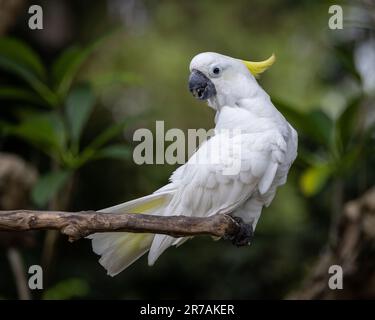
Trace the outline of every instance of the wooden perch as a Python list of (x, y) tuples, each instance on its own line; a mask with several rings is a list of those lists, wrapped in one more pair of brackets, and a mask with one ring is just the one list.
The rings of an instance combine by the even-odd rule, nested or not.
[(174, 216), (159, 216), (143, 214), (127, 213), (122, 214), (104, 213), (93, 211), (70, 212), (48, 211), (12, 210), (14, 211), (0, 211), (0, 231), (18, 231), (41, 230), (58, 230), (69, 237), (69, 241), (74, 241), (94, 233), (101, 232), (122, 232), (145, 233), (153, 233), (170, 235), (176, 237), (203, 235), (208, 235), (233, 239), (240, 232), (241, 226), (236, 220), (227, 215), (219, 214), (204, 218), (200, 217)]

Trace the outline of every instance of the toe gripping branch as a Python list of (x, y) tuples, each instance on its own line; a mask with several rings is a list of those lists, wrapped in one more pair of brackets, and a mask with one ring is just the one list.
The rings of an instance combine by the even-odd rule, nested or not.
[(226, 240), (228, 240), (232, 241), (233, 245), (237, 246), (238, 247), (245, 246), (250, 244), (253, 238), (254, 233), (253, 226), (252, 228), (253, 223), (245, 223), (242, 218), (233, 216), (229, 216), (237, 223), (237, 227), (235, 231), (235, 232), (232, 233), (223, 237)]

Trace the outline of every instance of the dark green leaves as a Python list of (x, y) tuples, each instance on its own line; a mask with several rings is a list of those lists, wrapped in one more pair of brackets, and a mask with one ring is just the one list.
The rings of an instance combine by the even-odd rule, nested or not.
[[(131, 155), (131, 149), (126, 144), (106, 145), (122, 132), (129, 119), (109, 126), (86, 146), (81, 149), (80, 144), (84, 128), (87, 123), (95, 105), (95, 97), (92, 85), (74, 82), (81, 67), (86, 61), (95, 48), (102, 42), (103, 38), (86, 47), (73, 47), (63, 52), (52, 64), (49, 74), (39, 56), (29, 46), (18, 40), (4, 37), (0, 41), (0, 69), (16, 76), (25, 83), (21, 86), (9, 85), (0, 87), (0, 100), (8, 102), (4, 106), (8, 107), (12, 115), (17, 119), (8, 122), (0, 121), (0, 129), (2, 135), (14, 136), (30, 144), (45, 153), (61, 170), (48, 173), (40, 178), (32, 193), (32, 197), (36, 205), (43, 207), (60, 191), (64, 188), (74, 171), (88, 162), (102, 158), (123, 159), (129, 159)], [(131, 83), (135, 78), (129, 73), (118, 73), (95, 78), (99, 81), (93, 85), (100, 86), (115, 82), (126, 84)], [(49, 111), (41, 110), (41, 106), (50, 107)]]
[(305, 113), (297, 110), (297, 108), (291, 107), (275, 99), (275, 104), (278, 109), (286, 118), (299, 133), (302, 133), (311, 140), (316, 143), (328, 146), (331, 144), (332, 136), (333, 123), (331, 119), (324, 112), (320, 110), (315, 110)]
[[(39, 56), (29, 46), (18, 40), (11, 38), (2, 38), (0, 41), (0, 68), (17, 76), (24, 81), (51, 107), (57, 107), (65, 98), (68, 93), (75, 78), (80, 68), (100, 42), (100, 40), (85, 48), (75, 47), (71, 48), (63, 52), (52, 65), (51, 75), (47, 75), (46, 69), (43, 65)], [(48, 84), (48, 79), (52, 79), (52, 85)]]
[[(306, 168), (303, 172), (300, 178), (300, 186), (302, 191), (305, 195), (310, 196), (317, 194), (332, 177), (341, 177), (348, 174), (357, 166), (361, 156), (365, 149), (364, 143), (364, 139), (358, 129), (362, 126), (359, 126), (360, 104), (363, 98), (362, 96), (357, 96), (349, 101), (339, 116), (333, 121), (323, 110), (315, 110), (308, 112), (302, 112), (281, 102), (276, 100), (275, 104), (288, 120), (298, 131), (300, 140), (300, 147), (299, 158)], [(315, 152), (307, 152), (307, 146), (312, 147)]]
[(46, 83), (46, 71), (42, 64), (38, 55), (33, 50), (23, 43), (15, 39), (9, 38), (2, 38), (0, 41), (0, 68), (17, 76), (23, 80), (43, 99), (51, 106), (56, 106), (58, 102), (58, 98), (50, 89)]
[(58, 192), (62, 189), (67, 181), (71, 174), (71, 172), (66, 170), (64, 171), (60, 171), (49, 173), (41, 177), (38, 181), (34, 187), (32, 191), (32, 199), (35, 204), (40, 207), (45, 206), (52, 198)]
[(332, 140), (333, 121), (328, 117), (328, 115), (321, 110), (313, 110), (307, 114), (306, 126), (306, 130), (310, 136), (317, 142), (328, 146), (331, 144)]
[(355, 136), (357, 134), (356, 129), (357, 124), (358, 126), (360, 104), (361, 98), (360, 96), (354, 98), (349, 102), (340, 115), (336, 121), (335, 129), (335, 133), (336, 141), (339, 152), (343, 152), (348, 146), (351, 141)]
[(78, 47), (74, 47), (65, 51), (59, 56), (55, 62), (52, 67), (52, 79), (54, 88), (60, 97), (64, 97), (67, 93), (79, 68), (84, 61), (88, 54), (88, 52)]
[(124, 160), (125, 159), (130, 159), (132, 154), (132, 151), (130, 147), (126, 145), (118, 144), (114, 144), (116, 145), (111, 145), (103, 148), (97, 152), (96, 157), (97, 158), (108, 158)]
[(52, 112), (44, 113), (33, 113), (22, 119), (20, 123), (16, 125), (9, 125), (7, 129), (8, 134), (14, 135), (27, 141), (48, 154), (58, 153), (64, 150), (66, 139), (66, 134), (63, 122), (57, 114)]
[(91, 113), (95, 100), (93, 93), (90, 87), (86, 85), (77, 87), (72, 90), (67, 97), (66, 104), (66, 115), (68, 127), (69, 127), (70, 137), (75, 150), (77, 151), (80, 137), (84, 126), (86, 123)]
[(118, 136), (131, 121), (134, 121), (135, 118), (131, 118), (129, 117), (107, 128), (103, 131), (91, 142), (87, 148), (97, 150), (108, 142), (115, 137)]
[(0, 39), (0, 56), (3, 60), (12, 61), (23, 68), (28, 70), (37, 77), (42, 80), (46, 80), (46, 71), (38, 55), (29, 47), (22, 42), (13, 38), (7, 38), (3, 37), (5, 38)]
[(62, 100), (64, 98), (70, 89), (70, 88), (78, 72), (82, 65), (88, 58), (92, 53), (105, 38), (101, 38), (90, 45), (84, 48), (77, 46), (71, 48), (63, 52), (56, 60), (52, 66), (52, 71), (51, 73), (54, 90)]
[(45, 102), (34, 92), (28, 89), (20, 88), (12, 86), (2, 86), (0, 89), (0, 100), (13, 101), (11, 100), (26, 102), (33, 104), (40, 105), (45, 105)]

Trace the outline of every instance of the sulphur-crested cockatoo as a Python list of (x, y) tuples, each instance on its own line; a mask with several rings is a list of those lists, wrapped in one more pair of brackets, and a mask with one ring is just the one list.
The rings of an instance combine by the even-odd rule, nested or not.
[[(276, 188), (286, 182), (288, 172), (297, 155), (297, 133), (272, 103), (269, 96), (257, 83), (256, 76), (272, 65), (275, 59), (273, 55), (268, 59), (260, 62), (243, 61), (216, 53), (207, 52), (196, 55), (190, 63), (189, 89), (196, 98), (207, 101), (209, 106), (216, 110), (215, 125), (215, 134), (205, 142), (200, 147), (190, 158), (187, 163), (178, 168), (171, 176), (170, 183), (150, 195), (102, 210), (109, 213), (143, 213), (167, 216), (178, 215), (205, 217), (216, 214), (228, 214), (242, 219), (250, 228), (241, 239), (235, 239), (238, 245), (247, 244), (258, 221), (263, 207), (270, 204), (275, 195)], [(164, 235), (140, 234), (108, 232), (91, 235), (93, 251), (101, 257), (99, 261), (111, 277), (119, 273), (148, 251), (148, 264), (153, 265), (157, 259), (169, 246), (182, 244), (188, 238), (176, 238)]]

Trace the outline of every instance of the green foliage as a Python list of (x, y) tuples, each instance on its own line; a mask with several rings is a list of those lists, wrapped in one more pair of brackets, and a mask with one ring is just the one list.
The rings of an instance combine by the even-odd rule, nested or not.
[(75, 151), (78, 149), (78, 145), (84, 125), (85, 125), (92, 111), (94, 104), (94, 96), (92, 91), (90, 87), (86, 85), (74, 88), (67, 97), (65, 110), (66, 112), (67, 124), (68, 124), (71, 142)]
[(53, 286), (45, 291), (43, 295), (43, 300), (68, 300), (74, 298), (81, 298), (87, 295), (89, 291), (89, 286), (87, 282), (82, 279), (78, 278), (70, 278), (62, 281)]
[[(19, 138), (46, 154), (60, 169), (56, 171), (48, 172), (40, 178), (32, 193), (32, 199), (37, 206), (43, 207), (63, 188), (76, 170), (90, 161), (103, 158), (129, 159), (131, 152), (129, 146), (121, 144), (105, 145), (124, 130), (125, 125), (129, 123), (129, 119), (109, 126), (84, 148), (80, 146), (83, 131), (94, 109), (96, 98), (91, 83), (74, 83), (77, 73), (93, 51), (101, 42), (104, 38), (85, 48), (74, 47), (66, 50), (52, 63), (51, 74), (47, 73), (48, 68), (43, 65), (38, 54), (21, 41), (11, 38), (1, 38), (0, 43), (0, 68), (24, 80), (26, 87), (8, 86), (0, 88), (0, 100), (12, 101), (18, 103), (30, 103), (32, 107), (13, 112), (18, 118), (18, 122), (1, 122), (2, 134)], [(132, 78), (128, 75), (113, 75), (111, 79), (127, 79), (129, 84)], [(49, 111), (42, 110), (38, 107), (50, 107)]]
[(14, 63), (27, 69), (32, 73), (36, 75), (40, 80), (45, 80), (47, 75), (46, 70), (41, 61), (38, 55), (30, 48), (25, 44), (13, 38), (0, 38), (0, 55), (3, 60), (11, 61)]
[(101, 149), (97, 152), (96, 158), (103, 158), (122, 159), (130, 159), (132, 154), (132, 149), (125, 145), (110, 145), (112, 146), (105, 147)]
[(78, 46), (73, 47), (69, 48), (63, 52), (61, 54), (56, 60), (53, 64), (51, 68), (51, 76), (54, 90), (62, 100), (68, 93), (70, 88), (80, 68), (89, 57), (95, 49), (99, 47), (106, 38), (105, 37), (101, 37), (90, 45), (86, 47), (82, 48)]
[(322, 189), (327, 182), (329, 178), (332, 173), (332, 169), (330, 167), (327, 163), (323, 163), (323, 164), (311, 166), (306, 169), (301, 176), (300, 183), (301, 189), (304, 194), (310, 196), (314, 195)]
[(8, 86), (2, 86), (0, 89), (0, 99), (5, 100), (13, 100), (25, 102), (29, 102), (33, 104), (42, 105), (44, 104), (44, 102), (37, 94), (30, 90), (16, 87)]
[(46, 77), (46, 73), (45, 69), (42, 65), (39, 57), (34, 51), (25, 44), (16, 39), (8, 38), (2, 38), (0, 41), (0, 68), (17, 76), (23, 80), (33, 89), (37, 92), (39, 96), (45, 100), (49, 105), (54, 106), (58, 103), (57, 95), (45, 84)]
[[(300, 143), (299, 152), (299, 159), (307, 167), (301, 176), (300, 183), (302, 192), (307, 196), (312, 196), (317, 194), (329, 182), (331, 178), (340, 177), (344, 177), (351, 173), (360, 163), (360, 161), (365, 159), (366, 145), (370, 140), (370, 133), (374, 128), (368, 128), (366, 133), (361, 125), (359, 115), (364, 97), (361, 95), (352, 98), (347, 104), (337, 118), (333, 121), (323, 110), (316, 110), (308, 112), (302, 112), (279, 101), (275, 102), (278, 108), (298, 131), (303, 143)], [(314, 153), (307, 152), (304, 144), (309, 144), (313, 145)]]
[(64, 148), (66, 140), (64, 126), (60, 117), (56, 113), (50, 112), (33, 112), (16, 124), (9, 124), (6, 131), (8, 135), (14, 135), (30, 143), (37, 148), (52, 156), (60, 153)]
[(276, 106), (280, 111), (288, 120), (292, 124), (299, 134), (301, 134), (308, 138), (314, 143), (328, 147), (330, 146), (332, 138), (331, 136), (332, 132), (333, 124), (332, 120), (321, 110), (314, 110), (306, 112), (299, 111), (297, 107), (289, 105), (274, 98), (273, 100)]
[(337, 119), (335, 125), (335, 130), (334, 134), (336, 139), (336, 147), (338, 150), (339, 155), (347, 151), (347, 150), (358, 136), (360, 133), (358, 130), (359, 113), (360, 109), (360, 104), (363, 99), (361, 95), (350, 100), (347, 105)]
[(58, 191), (62, 189), (62, 188), (69, 178), (71, 176), (71, 172), (67, 170), (63, 171), (51, 172), (41, 177), (38, 181), (34, 187), (32, 191), (32, 198), (34, 202), (37, 206), (42, 207), (46, 205)]

